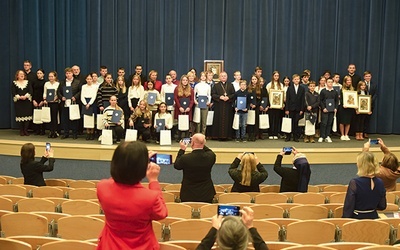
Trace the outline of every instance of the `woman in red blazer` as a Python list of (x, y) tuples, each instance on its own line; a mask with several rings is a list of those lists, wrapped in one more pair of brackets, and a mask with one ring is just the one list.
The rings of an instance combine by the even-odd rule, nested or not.
[[(164, 219), (167, 215), (167, 208), (163, 198), (158, 180), (160, 167), (154, 163), (149, 163), (149, 153), (145, 144), (140, 141), (121, 143), (116, 149), (112, 158), (110, 171), (112, 178), (100, 181), (97, 186), (97, 195), (100, 203), (105, 215), (105, 226), (99, 238), (98, 249), (159, 249), (159, 245), (152, 227), (152, 220), (159, 220)], [(142, 186), (140, 182), (146, 176), (149, 182), (149, 189)]]

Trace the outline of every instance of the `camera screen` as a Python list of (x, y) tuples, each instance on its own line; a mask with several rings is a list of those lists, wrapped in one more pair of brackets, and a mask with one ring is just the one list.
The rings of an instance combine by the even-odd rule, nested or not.
[(50, 143), (46, 143), (46, 151), (50, 151), (51, 145)]
[(376, 139), (371, 139), (370, 142), (370, 144), (379, 144), (379, 141)]
[(172, 155), (168, 154), (154, 154), (150, 159), (150, 161), (160, 165), (167, 165), (172, 164)]
[(284, 146), (283, 151), (286, 155), (290, 155), (292, 151), (292, 147), (285, 147)]
[(218, 205), (218, 215), (227, 216), (239, 216), (240, 214), (240, 206), (226, 205)]
[(190, 144), (191, 142), (191, 138), (183, 138), (182, 141), (186, 144)]

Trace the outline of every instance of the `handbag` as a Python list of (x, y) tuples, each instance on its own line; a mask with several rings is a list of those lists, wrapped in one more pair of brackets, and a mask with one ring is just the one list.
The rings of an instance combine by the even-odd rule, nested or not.
[(104, 129), (105, 127), (103, 121), (103, 114), (102, 112), (99, 114), (97, 114), (96, 121), (97, 129), (100, 130)]
[(315, 124), (312, 124), (312, 122), (308, 120), (306, 120), (305, 127), (305, 135), (310, 136), (315, 135)]
[(93, 116), (87, 115), (83, 115), (83, 127), (86, 128), (94, 128), (95, 126), (94, 116), (92, 115)]
[(171, 145), (171, 130), (161, 130), (160, 133), (160, 145)]
[(51, 122), (51, 112), (50, 107), (47, 106), (43, 106), (42, 108), (41, 119), (43, 123), (47, 123)]
[(333, 120), (332, 126), (332, 130), (333, 132), (337, 132), (337, 120), (336, 115), (335, 113)]
[(193, 122), (198, 123), (200, 123), (201, 118), (199, 117), (201, 116), (200, 113), (200, 108), (196, 107), (194, 109), (193, 118)]
[(255, 125), (255, 110), (248, 110), (247, 119), (247, 125)]
[(213, 110), (209, 110), (207, 116), (207, 118), (206, 125), (209, 126), (213, 125), (214, 112)]
[(269, 115), (267, 114), (260, 114), (259, 117), (259, 128), (262, 129), (268, 129), (270, 127), (269, 122)]
[(104, 145), (112, 145), (113, 143), (113, 137), (112, 132), (114, 132), (110, 129), (103, 129), (102, 131), (101, 140), (101, 144)]
[(235, 113), (234, 116), (232, 127), (234, 130), (238, 130), (239, 128), (239, 114)]
[(36, 124), (43, 124), (42, 117), (42, 110), (38, 108), (36, 109), (34, 109), (33, 112), (33, 123)]
[(281, 131), (287, 133), (291, 133), (292, 129), (292, 119), (288, 117), (283, 117), (282, 120)]
[(71, 104), (69, 107), (69, 119), (72, 120), (76, 120), (80, 119), (80, 112), (79, 105), (77, 104)]
[(132, 129), (126, 129), (125, 140), (126, 141), (136, 141), (137, 139), (137, 135), (138, 131), (136, 129), (130, 128)]
[(183, 114), (185, 115), (179, 115), (178, 118), (178, 130), (182, 131), (186, 131), (189, 130), (189, 115)]

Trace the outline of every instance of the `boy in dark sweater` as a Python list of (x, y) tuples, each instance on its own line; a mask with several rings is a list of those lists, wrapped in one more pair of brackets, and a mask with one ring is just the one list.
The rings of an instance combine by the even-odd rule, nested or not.
[(329, 135), (332, 128), (332, 124), (335, 113), (336, 115), (339, 100), (338, 93), (333, 88), (333, 80), (328, 78), (325, 89), (321, 90), (320, 95), (320, 107), (322, 111), (321, 116), (320, 137), (318, 142), (322, 142), (325, 141), (331, 143), (332, 141)]
[(245, 139), (246, 134), (247, 116), (248, 111), (250, 103), (251, 103), (250, 95), (247, 90), (247, 82), (243, 80), (240, 83), (240, 88), (235, 94), (235, 100), (236, 98), (235, 105), (235, 111), (239, 116), (239, 128), (236, 132), (236, 142), (243, 141), (241, 142), (246, 142), (246, 137)]
[[(306, 113), (316, 114), (318, 115), (319, 108), (320, 102), (320, 98), (319, 94), (315, 91), (316, 84), (314, 81), (310, 81), (309, 85), (308, 86), (309, 91), (307, 91), (305, 95)], [(305, 134), (304, 138), (304, 142), (309, 143), (307, 142), (315, 143), (315, 142), (314, 138), (315, 134), (309, 135)], [(318, 117), (316, 117), (314, 121), (313, 127), (314, 125), (315, 127), (317, 120), (318, 122)], [(313, 124), (311, 123), (306, 123), (309, 124)]]

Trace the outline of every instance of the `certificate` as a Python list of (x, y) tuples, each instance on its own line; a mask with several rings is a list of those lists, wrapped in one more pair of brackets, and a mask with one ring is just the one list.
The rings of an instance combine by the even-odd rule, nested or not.
[(113, 110), (111, 121), (113, 123), (119, 123), (121, 119), (122, 115), (122, 111), (120, 110)]
[(190, 102), (189, 98), (185, 97), (184, 98), (180, 98), (180, 106), (184, 109), (188, 108), (190, 103)]
[(236, 103), (238, 111), (239, 110), (243, 110), (247, 108), (247, 104), (246, 99), (247, 97), (240, 96), (238, 97), (237, 98), (237, 103)]
[(172, 106), (174, 103), (174, 93), (165, 93), (165, 101), (167, 105), (168, 106)]
[(334, 99), (326, 99), (326, 108), (328, 111), (329, 112), (333, 112), (335, 108), (335, 103)]
[(268, 105), (268, 98), (267, 97), (263, 97), (261, 101), (260, 106), (264, 107), (262, 108), (265, 109)]
[(154, 105), (156, 101), (157, 94), (152, 92), (148, 92), (147, 101), (149, 105)]
[(157, 127), (156, 128), (156, 132), (160, 132), (161, 130), (165, 130), (165, 119), (156, 119), (156, 123)]
[(71, 99), (73, 95), (72, 94), (72, 87), (70, 86), (64, 86), (63, 91), (63, 96), (67, 99)]
[(53, 102), (55, 98), (55, 89), (47, 89), (46, 97), (46, 101), (49, 102)]

